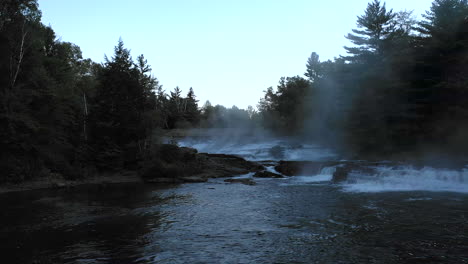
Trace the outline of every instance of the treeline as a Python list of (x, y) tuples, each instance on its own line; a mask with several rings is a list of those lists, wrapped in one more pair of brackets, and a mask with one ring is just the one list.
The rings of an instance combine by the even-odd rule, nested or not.
[(133, 59), (120, 39), (111, 58), (105, 58), (105, 62), (101, 64), (83, 58), (80, 48), (74, 44), (58, 40), (52, 28), (41, 23), (41, 13), (36, 0), (5, 0), (0, 2), (0, 172), (0, 181), (17, 181), (56, 173), (71, 178), (81, 177), (101, 171), (125, 169), (138, 169), (143, 161), (150, 155), (155, 155), (154, 149), (161, 135), (158, 130), (179, 127), (191, 127), (197, 125), (202, 117), (194, 91), (191, 87), (185, 97), (177, 86), (169, 95), (164, 91), (156, 78), (151, 75), (151, 69), (143, 55)]
[(306, 78), (298, 77), (281, 78), (277, 89), (269, 88), (259, 103), (258, 111), (251, 107), (245, 110), (234, 107), (213, 106), (208, 102), (199, 107), (193, 88), (184, 95), (178, 86), (168, 93), (151, 73), (151, 69), (143, 55), (133, 59), (120, 39), (112, 56), (100, 64), (84, 58), (79, 47), (75, 44), (58, 40), (52, 28), (42, 24), (37, 0), (2, 0), (0, 4), (0, 159), (1, 181), (16, 181), (58, 173), (70, 178), (82, 177), (100, 171), (126, 169), (140, 169), (145, 162), (157, 160), (160, 153), (159, 140), (163, 129), (199, 127), (265, 127), (280, 134), (297, 135), (341, 146), (357, 154), (389, 154), (428, 149), (445, 150), (457, 155), (467, 153), (468, 111), (468, 6), (467, 0), (435, 0), (421, 21), (416, 21), (410, 12), (387, 10), (384, 4), (376, 0), (369, 4), (363, 15), (358, 17), (356, 29), (346, 36), (354, 45), (346, 48), (348, 55), (322, 62), (316, 52), (307, 60)]
[(386, 8), (385, 3), (373, 0), (357, 20), (357, 28), (345, 37), (354, 45), (346, 48), (348, 55), (322, 62), (317, 54), (313, 53), (307, 62), (306, 79), (301, 77), (282, 78), (276, 90), (269, 88), (259, 103), (259, 110), (265, 125), (276, 130), (291, 132), (331, 143), (361, 155), (393, 155), (407, 152), (426, 151), (438, 151), (458, 155), (466, 155), (468, 147), (466, 136), (468, 132), (468, 6), (467, 0), (435, 0), (430, 9), (422, 17), (422, 21), (417, 21), (410, 11), (395, 12)]
[(262, 124), (259, 114), (251, 105), (246, 109), (241, 109), (234, 105), (230, 108), (220, 105), (213, 106), (208, 100), (201, 108), (201, 112), (200, 121), (198, 126), (202, 128), (235, 128), (252, 129), (260, 127)]

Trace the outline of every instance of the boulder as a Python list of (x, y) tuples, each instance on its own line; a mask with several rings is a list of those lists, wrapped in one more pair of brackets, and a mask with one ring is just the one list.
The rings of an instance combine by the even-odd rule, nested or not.
[(355, 172), (360, 174), (369, 175), (376, 175), (376, 173), (375, 166), (379, 166), (383, 163), (374, 162), (360, 161), (349, 161), (345, 163), (341, 163), (341, 166), (338, 166), (333, 174), (332, 181), (334, 183), (338, 183), (346, 181), (351, 182), (352, 182), (352, 179), (349, 179), (349, 175), (351, 172)]
[(325, 167), (329, 167), (334, 166), (339, 163), (335, 161), (280, 161), (276, 167), (275, 165), (275, 170), (282, 174), (286, 176), (293, 176), (312, 175), (320, 173), (320, 170)]
[(349, 166), (346, 166), (342, 167), (336, 167), (336, 169), (334, 173), (333, 174), (332, 181), (333, 183), (337, 183), (342, 182), (347, 180), (349, 172), (351, 171), (351, 168)]
[(299, 162), (295, 161), (280, 161), (278, 165), (276, 167), (275, 165), (275, 170), (280, 173), (287, 176), (293, 176), (298, 174), (300, 170), (301, 166), (300, 166)]

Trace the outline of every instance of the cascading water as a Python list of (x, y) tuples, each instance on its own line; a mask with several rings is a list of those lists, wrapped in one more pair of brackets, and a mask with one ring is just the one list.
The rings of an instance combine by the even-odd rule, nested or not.
[(418, 191), (457, 192), (468, 193), (468, 169), (459, 170), (439, 169), (428, 167), (418, 169), (412, 166), (402, 166), (396, 167), (381, 166), (374, 167), (375, 173), (371, 175), (355, 172), (350, 173), (347, 182), (343, 184), (345, 190), (355, 192), (371, 192), (394, 191)]
[(292, 177), (294, 178), (292, 179), (295, 183), (306, 183), (304, 184), (311, 183), (315, 183), (330, 182), (332, 179), (333, 175), (336, 170), (335, 166), (331, 167), (325, 167), (319, 170), (318, 174), (313, 175), (299, 176)]
[[(365, 165), (365, 161), (358, 161), (365, 170), (353, 170), (349, 173), (346, 181), (341, 184), (343, 190), (350, 192), (378, 192), (401, 191), (423, 191), (468, 193), (468, 169), (453, 170), (447, 169), (438, 169), (430, 167), (418, 168), (411, 166), (369, 165)], [(302, 144), (292, 143), (287, 140), (276, 140), (240, 143), (234, 143), (220, 142), (212, 139), (200, 141), (187, 138), (178, 142), (180, 146), (192, 147), (201, 152), (239, 155), (247, 160), (258, 161), (277, 161), (281, 160), (294, 161), (323, 161), (336, 160), (336, 155), (332, 151), (313, 144)], [(327, 166), (314, 173), (294, 177), (281, 184), (309, 184), (331, 182), (337, 166)], [(273, 167), (266, 167), (269, 171), (277, 173)]]

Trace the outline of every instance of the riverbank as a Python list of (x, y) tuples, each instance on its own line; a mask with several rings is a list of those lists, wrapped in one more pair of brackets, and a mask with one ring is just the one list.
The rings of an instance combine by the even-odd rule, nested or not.
[(167, 154), (160, 159), (148, 160), (142, 169), (133, 171), (125, 171), (109, 173), (100, 173), (93, 176), (72, 180), (66, 178), (62, 175), (52, 173), (46, 177), (29, 180), (18, 183), (6, 183), (0, 184), (0, 193), (14, 192), (41, 189), (54, 189), (71, 188), (76, 186), (89, 184), (104, 185), (116, 183), (141, 183), (164, 184), (196, 183), (205, 182), (212, 178), (231, 177), (246, 174), (252, 172), (259, 172), (265, 170), (264, 166), (256, 162), (248, 161), (236, 155), (198, 153), (196, 149), (190, 148), (180, 148), (174, 145), (163, 145), (167, 149), (162, 153)]
[(48, 177), (25, 181), (20, 183), (6, 183), (0, 184), (0, 193), (6, 193), (24, 191), (43, 189), (54, 189), (71, 188), (76, 187), (82, 185), (92, 184), (99, 185), (104, 185), (118, 183), (141, 183), (145, 182), (141, 178), (136, 171), (126, 171), (124, 172), (116, 173), (110, 174), (112, 173), (101, 174), (91, 177), (74, 180), (65, 179), (63, 176), (53, 174)]

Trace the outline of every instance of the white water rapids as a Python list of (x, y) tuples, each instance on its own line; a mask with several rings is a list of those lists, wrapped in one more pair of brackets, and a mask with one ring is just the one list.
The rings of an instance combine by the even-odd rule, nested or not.
[(370, 175), (366, 175), (359, 173), (350, 173), (348, 180), (349, 183), (344, 184), (344, 189), (353, 192), (371, 192), (394, 191), (424, 191), (447, 192), (455, 192), (468, 193), (468, 170), (464, 169), (460, 170), (438, 169), (430, 167), (416, 168), (412, 166), (390, 167), (385, 166), (375, 167), (376, 174)]
[[(401, 191), (418, 191), (449, 192), (468, 193), (468, 169), (444, 169), (429, 167), (418, 168), (413, 166), (398, 166), (383, 165), (379, 166), (368, 166), (372, 169), (373, 173), (364, 173), (356, 171), (349, 173), (347, 181), (340, 184), (343, 191), (352, 192), (378, 192)], [(248, 160), (257, 161), (277, 161), (281, 160), (292, 161), (324, 161), (337, 160), (336, 154), (329, 149), (323, 148), (317, 145), (292, 143), (286, 140), (273, 140), (265, 142), (233, 143), (218, 142), (214, 140), (199, 141), (187, 139), (179, 142), (180, 146), (196, 148), (200, 152), (223, 154), (231, 154), (240, 156)], [(283, 185), (319, 184), (328, 183), (331, 181), (337, 166), (333, 167), (324, 167), (317, 173), (313, 175), (297, 176), (281, 180)], [(276, 173), (273, 166), (266, 169)], [(251, 175), (245, 175), (242, 177), (251, 177)]]

